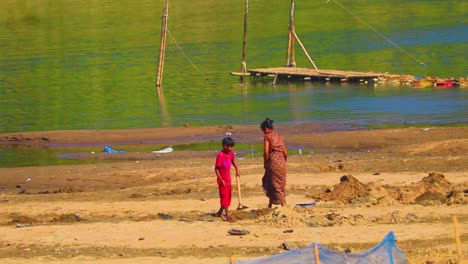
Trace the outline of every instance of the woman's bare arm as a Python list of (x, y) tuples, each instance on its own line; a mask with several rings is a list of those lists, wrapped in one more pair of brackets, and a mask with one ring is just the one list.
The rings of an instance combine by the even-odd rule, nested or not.
[(265, 168), (266, 164), (269, 159), (270, 152), (269, 151), (270, 147), (270, 143), (268, 139), (265, 136), (264, 141), (264, 166)]

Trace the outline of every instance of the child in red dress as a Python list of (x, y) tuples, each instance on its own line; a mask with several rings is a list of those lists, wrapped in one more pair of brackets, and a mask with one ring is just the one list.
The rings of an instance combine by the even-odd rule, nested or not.
[[(232, 190), (231, 188), (232, 184), (230, 171), (231, 169), (231, 164), (235, 168), (237, 177), (240, 176), (240, 172), (238, 166), (236, 165), (234, 156), (233, 149), (235, 142), (231, 137), (225, 137), (222, 142), (223, 149), (217, 154), (216, 161), (214, 169), (217, 177), (217, 181), (219, 190), (220, 202), (220, 208), (216, 214), (216, 216), (222, 217), (221, 218), (226, 221), (233, 222), (236, 220), (229, 216), (229, 207), (231, 202), (232, 196)], [(226, 213), (223, 216), (223, 210)]]

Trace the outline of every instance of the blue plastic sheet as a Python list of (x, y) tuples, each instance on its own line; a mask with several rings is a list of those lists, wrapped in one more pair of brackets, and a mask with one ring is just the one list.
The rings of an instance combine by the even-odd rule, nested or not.
[(354, 264), (407, 264), (407, 259), (401, 250), (396, 246), (395, 242), (396, 240), (393, 232), (389, 232), (379, 244), (372, 248), (366, 251), (357, 253), (349, 253), (338, 251), (328, 249), (316, 243), (309, 244), (308, 246), (281, 254), (244, 261), (235, 262), (241, 264), (281, 264), (285, 263), (292, 264), (316, 264), (315, 258), (314, 247), (317, 246), (319, 255), (320, 264), (339, 264), (339, 263)]

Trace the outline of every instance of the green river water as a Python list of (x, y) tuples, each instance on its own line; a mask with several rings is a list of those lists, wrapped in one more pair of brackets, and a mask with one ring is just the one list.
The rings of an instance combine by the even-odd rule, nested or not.
[[(466, 124), (468, 119), (467, 102), (467, 88), (457, 87), (447, 89), (398, 86), (346, 84), (302, 83), (272, 85), (271, 80), (240, 82), (238, 77), (230, 76), (229, 71), (240, 71), (245, 1), (200, 1), (170, 0), (169, 5), (169, 28), (162, 90), (164, 95), (158, 95), (155, 84), (160, 42), (161, 18), (165, 1), (125, 0), (114, 1), (106, 0), (5, 0), (0, 2), (0, 133), (49, 130), (146, 128), (182, 126), (187, 123), (194, 125), (258, 124), (267, 116), (279, 123), (327, 123), (353, 125), (417, 124)], [(386, 72), (390, 73), (459, 78), (467, 75), (468, 33), (467, 2), (451, 0), (438, 1), (418, 0), (331, 1), (297, 0), (295, 11), (295, 30), (320, 69)], [(247, 49), (247, 67), (252, 68), (285, 66), (290, 1), (285, 0), (249, 1)], [(0, 166), (15, 166), (17, 150), (0, 148)], [(312, 67), (298, 46), (296, 63), (300, 67)]]

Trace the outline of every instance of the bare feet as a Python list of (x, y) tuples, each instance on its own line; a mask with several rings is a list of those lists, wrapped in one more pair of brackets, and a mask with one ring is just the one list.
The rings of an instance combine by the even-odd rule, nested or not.
[(221, 217), (223, 221), (232, 222), (230, 223), (235, 222), (237, 221), (232, 217), (227, 217), (223, 215)]
[(215, 216), (220, 217), (221, 217), (222, 213), (223, 213), (224, 209), (222, 206), (216, 213)]

